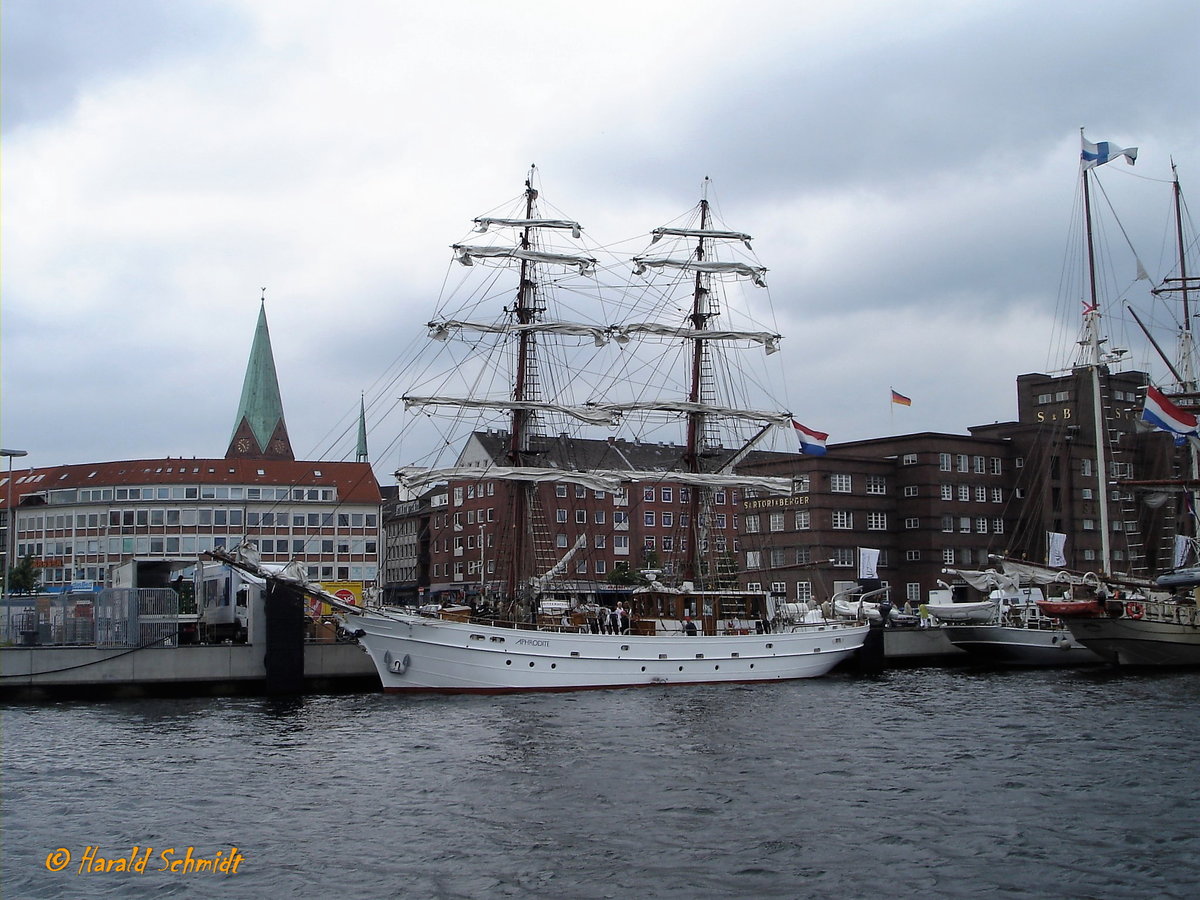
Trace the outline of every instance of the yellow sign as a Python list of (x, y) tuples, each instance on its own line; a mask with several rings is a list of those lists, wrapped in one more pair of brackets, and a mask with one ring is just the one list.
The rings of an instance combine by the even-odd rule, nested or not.
[[(324, 582), (320, 584), (321, 589), (345, 602), (361, 606), (364, 583), (360, 581), (338, 581), (334, 582)], [(310, 598), (308, 613), (313, 616), (326, 616), (334, 614), (329, 604)]]

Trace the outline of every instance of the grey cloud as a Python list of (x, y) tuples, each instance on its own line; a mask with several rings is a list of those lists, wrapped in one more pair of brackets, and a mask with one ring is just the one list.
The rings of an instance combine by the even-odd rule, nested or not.
[(180, 58), (236, 44), (249, 27), (237, 10), (222, 3), (193, 0), (104, 0), (6, 0), (0, 8), (0, 76), (3, 131), (9, 132), (23, 125), (52, 119), (70, 109), (86, 87), (120, 75), (136, 73), (161, 64), (177, 64)]

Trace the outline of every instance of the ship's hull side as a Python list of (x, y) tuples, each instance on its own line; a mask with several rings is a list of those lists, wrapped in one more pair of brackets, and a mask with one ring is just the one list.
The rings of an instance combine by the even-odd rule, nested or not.
[(1042, 667), (1086, 665), (1105, 662), (1102, 657), (1073, 638), (1072, 633), (1066, 629), (1039, 629), (994, 625), (955, 625), (946, 627), (947, 636), (951, 643), (983, 662), (1007, 665)]
[(503, 693), (527, 691), (561, 691), (674, 684), (739, 683), (807, 678), (822, 676), (862, 646), (869, 627), (855, 623), (798, 626), (797, 630), (764, 634), (711, 636), (657, 635), (617, 635), (516, 629), (404, 615), (349, 615), (346, 622), (374, 662), (385, 692)]

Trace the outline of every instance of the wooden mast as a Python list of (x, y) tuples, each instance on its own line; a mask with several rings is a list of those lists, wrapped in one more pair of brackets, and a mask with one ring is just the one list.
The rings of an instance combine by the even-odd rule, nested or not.
[[(703, 572), (701, 553), (701, 544), (705, 529), (701, 520), (704, 509), (699, 485), (694, 485), (689, 493), (688, 513), (689, 517), (688, 538), (691, 546), (684, 558), (683, 580), (694, 582)], [(687, 424), (685, 465), (688, 472), (697, 473), (701, 472), (701, 456), (705, 425), (704, 414), (696, 408), (688, 413)], [(710, 315), (708, 277), (698, 270), (695, 275), (692, 309), (690, 316), (692, 327), (698, 331), (705, 329)], [(693, 337), (689, 399), (692, 404), (699, 404), (703, 398), (702, 384), (705, 343), (700, 337)], [(704, 195), (700, 202), (700, 230), (708, 229), (709, 209), (706, 177)], [(706, 258), (705, 237), (700, 236), (694, 253), (698, 262)]]
[[(532, 552), (528, 540), (528, 531), (524, 524), (528, 522), (532, 487), (519, 482), (511, 488), (513, 521), (519, 525), (512, 530), (513, 552), (507, 575), (507, 596), (510, 601), (514, 600), (532, 573), (526, 557)], [(533, 364), (536, 347), (533, 334), (527, 328), (519, 332), (517, 360), (512, 397), (518, 402), (530, 399), (529, 374)], [(508, 464), (515, 467), (522, 466), (528, 445), (528, 433), (531, 413), (527, 410), (514, 407), (511, 417), (511, 431), (508, 452)], [(533, 295), (535, 287), (530, 277), (530, 262), (522, 258), (520, 265), (520, 277), (514, 312), (518, 324), (525, 325), (534, 321), (537, 313)], [(525, 182), (525, 219), (532, 220), (537, 191), (532, 187), (533, 169)], [(526, 225), (522, 231), (521, 248), (527, 250), (531, 248), (532, 225)]]

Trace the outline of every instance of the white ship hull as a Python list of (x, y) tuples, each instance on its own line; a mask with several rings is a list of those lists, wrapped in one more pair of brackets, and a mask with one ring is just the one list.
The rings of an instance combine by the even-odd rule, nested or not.
[(677, 633), (658, 635), (619, 635), (516, 629), (398, 614), (365, 613), (346, 617), (346, 624), (372, 659), (386, 692), (504, 693), (530, 691), (560, 691), (660, 685), (760, 682), (820, 677), (863, 645), (869, 626), (856, 623), (827, 623), (790, 626), (788, 631), (750, 635), (687, 636)]

